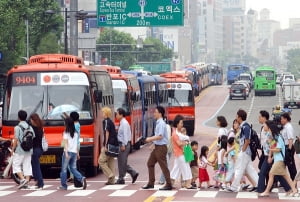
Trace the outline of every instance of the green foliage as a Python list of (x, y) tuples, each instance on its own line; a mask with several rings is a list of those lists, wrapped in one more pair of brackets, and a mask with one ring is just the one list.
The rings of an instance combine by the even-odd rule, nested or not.
[(51, 53), (56, 53), (60, 52), (61, 48), (57, 42), (57, 35), (56, 37), (55, 33), (49, 33), (43, 37), (40, 41), (40, 43), (38, 47), (37, 48), (36, 54)]
[(287, 54), (287, 71), (288, 71), (295, 75), (296, 78), (300, 78), (300, 49), (291, 49), (293, 50), (289, 50)]
[(25, 20), (28, 19), (29, 23), (29, 45), (30, 55), (36, 54), (38, 46), (41, 42), (40, 41), (49, 32), (54, 31), (57, 38), (57, 42), (60, 35), (63, 20), (61, 16), (54, 17), (46, 16), (45, 11), (49, 9), (58, 10), (58, 6), (57, 1), (49, 0), (0, 0), (0, 28), (1, 32), (0, 37), (0, 50), (3, 54), (3, 59), (0, 63), (0, 72), (5, 73), (8, 69), (17, 64), (24, 63), (24, 59), (21, 58), (26, 56), (26, 29)]
[(100, 36), (98, 40), (97, 39), (97, 44), (103, 44), (97, 46), (97, 51), (99, 51), (101, 55), (101, 58), (107, 58), (107, 64), (109, 64), (119, 66), (123, 69), (128, 69), (128, 67), (135, 63), (135, 55), (133, 54), (132, 53), (134, 49), (135, 44), (134, 40), (131, 36), (130, 34), (121, 32), (113, 29), (104, 29), (100, 34)]
[[(153, 38), (146, 38), (143, 42), (143, 48), (136, 48), (137, 41), (132, 38), (130, 34), (122, 32), (112, 29), (105, 29), (100, 33), (100, 37), (97, 41), (97, 44), (103, 44), (97, 46), (97, 51), (99, 51), (101, 55), (101, 58), (107, 58), (107, 62), (108, 64), (120, 66), (122, 69), (126, 69), (137, 62), (153, 62), (162, 61), (163, 59), (167, 59), (172, 57), (173, 52), (169, 49), (163, 45), (163, 44), (160, 40)], [(109, 61), (111, 57), (111, 62)]]
[(143, 53), (139, 55), (139, 61), (144, 62), (158, 62), (163, 60), (164, 59), (168, 59), (172, 57), (173, 53), (173, 51), (165, 46), (164, 45), (159, 39), (148, 37), (150, 38), (146, 38), (144, 42), (144, 47), (142, 51)]

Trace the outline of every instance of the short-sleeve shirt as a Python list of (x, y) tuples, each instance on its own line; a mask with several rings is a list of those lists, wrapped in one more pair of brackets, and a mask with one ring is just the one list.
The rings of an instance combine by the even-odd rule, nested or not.
[(35, 136), (35, 134), (33, 129), (28, 123), (24, 121), (20, 121), (20, 123), (16, 126), (14, 128), (14, 138), (16, 138), (18, 142), (16, 148), (15, 153), (18, 153), (16, 154), (22, 155), (30, 153), (32, 154), (33, 150), (32, 149), (29, 151), (24, 151), (21, 146), (21, 143), (24, 133), (20, 126), (19, 126), (20, 124), (23, 128), (27, 129), (29, 127), (33, 134), (33, 139)]
[(192, 151), (194, 152), (194, 161), (193, 159), (190, 163), (190, 167), (196, 166), (197, 168), (198, 166), (198, 155), (196, 151)]
[(208, 161), (206, 157), (204, 156), (203, 155), (200, 159), (200, 161), (199, 168), (206, 169), (207, 167)]
[(228, 153), (228, 158), (227, 158), (229, 166), (234, 165), (234, 158), (236, 154), (235, 150), (233, 150)]
[[(240, 141), (240, 151), (241, 151), (243, 146), (245, 142), (245, 140), (250, 139), (250, 135), (251, 129), (249, 124), (244, 121), (241, 125)], [(249, 144), (245, 151), (246, 153), (247, 154), (251, 156), (251, 152)]]
[(175, 129), (173, 133), (172, 136), (173, 152), (175, 157), (179, 157), (179, 156), (183, 155), (183, 148), (177, 144), (177, 141), (180, 141), (180, 139), (177, 133), (175, 131), (176, 131)]
[(283, 139), (280, 135), (279, 137), (278, 135), (276, 148), (282, 149), (281, 150), (281, 152), (275, 152), (273, 153), (274, 159), (274, 163), (279, 161), (283, 161), (284, 158), (283, 157), (285, 154), (285, 144)]
[(67, 140), (68, 144), (67, 148), (68, 150), (67, 149), (68, 152), (77, 153), (78, 149), (78, 133), (75, 131), (73, 138), (71, 137), (70, 133), (64, 132), (63, 135), (63, 139), (66, 140)]
[(285, 124), (282, 131), (282, 136), (284, 140), (285, 145), (288, 145), (289, 144), (289, 140), (291, 139), (293, 140), (295, 139), (294, 132), (292, 125), (289, 121), (288, 123)]
[(218, 134), (219, 139), (220, 138), (224, 135), (227, 136), (228, 134), (228, 130), (226, 128), (222, 127), (220, 129), (219, 127)]
[(108, 141), (107, 143), (110, 144), (114, 145), (118, 145), (117, 133), (116, 132), (115, 126), (113, 122), (110, 118), (107, 118), (103, 120), (103, 125), (104, 137), (103, 146), (107, 146), (105, 145), (106, 139), (106, 132), (107, 130), (109, 134)]
[(163, 137), (162, 139), (153, 141), (154, 144), (157, 145), (166, 145), (168, 144), (168, 140), (167, 127), (165, 121), (161, 118), (156, 121), (155, 134), (153, 135), (157, 136), (161, 136)]

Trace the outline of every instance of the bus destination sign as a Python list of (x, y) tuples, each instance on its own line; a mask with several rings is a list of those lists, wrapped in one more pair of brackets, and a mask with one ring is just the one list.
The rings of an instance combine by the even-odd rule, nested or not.
[(97, 19), (98, 27), (139, 27), (162, 26), (183, 26), (184, 22), (184, 5), (183, 0), (97, 0)]

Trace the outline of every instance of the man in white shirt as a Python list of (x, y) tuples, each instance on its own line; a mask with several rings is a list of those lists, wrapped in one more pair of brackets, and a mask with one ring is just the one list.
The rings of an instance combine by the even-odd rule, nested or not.
[(125, 117), (126, 113), (124, 109), (120, 108), (118, 108), (116, 114), (116, 118), (120, 121), (120, 125), (118, 131), (118, 139), (120, 147), (120, 151), (118, 157), (118, 161), (119, 177), (116, 183), (117, 184), (125, 184), (124, 178), (127, 171), (131, 176), (132, 178), (132, 183), (135, 183), (136, 180), (139, 174), (139, 173), (134, 170), (127, 162), (129, 153), (130, 153), (131, 132), (130, 126), (128, 122)]
[(287, 165), (290, 175), (290, 176), (293, 181), (295, 177), (297, 173), (297, 172), (295, 164), (294, 153), (295, 155), (295, 149), (293, 144), (295, 139), (294, 131), (291, 122), (290, 124), (291, 118), (289, 114), (290, 113), (283, 113), (281, 116), (281, 124), (283, 125), (283, 129), (281, 132), (283, 138), (285, 143), (285, 150), (286, 148), (285, 154), (286, 156), (284, 157), (289, 159), (288, 162), (289, 162)]

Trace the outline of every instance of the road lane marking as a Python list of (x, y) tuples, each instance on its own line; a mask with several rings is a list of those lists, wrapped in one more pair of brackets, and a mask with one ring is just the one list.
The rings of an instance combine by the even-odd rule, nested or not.
[(204, 89), (200, 94), (200, 95), (195, 98), (195, 104), (199, 102), (211, 89), (214, 89), (210, 87), (208, 87)]
[(168, 197), (164, 200), (162, 201), (165, 202), (169, 202), (175, 199), (175, 197), (173, 195), (172, 197)]
[(254, 103), (255, 98), (256, 96), (255, 95), (253, 96), (252, 97), (251, 103), (248, 111), (247, 117), (250, 117), (250, 115), (252, 111)]
[(152, 202), (157, 198), (155, 196), (151, 196), (149, 197), (145, 200), (143, 201), (146, 202)]
[(223, 103), (215, 113), (216, 114), (214, 114), (208, 119), (202, 123), (203, 126), (211, 128), (217, 128), (215, 127), (207, 126), (206, 124), (214, 118), (222, 109), (225, 105), (228, 100), (229, 96), (227, 96), (224, 101)]

